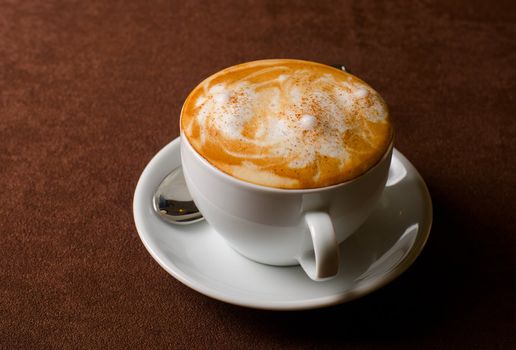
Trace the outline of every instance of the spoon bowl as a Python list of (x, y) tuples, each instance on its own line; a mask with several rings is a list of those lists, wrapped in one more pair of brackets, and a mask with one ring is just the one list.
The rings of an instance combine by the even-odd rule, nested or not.
[(182, 168), (178, 167), (166, 176), (159, 185), (154, 195), (153, 206), (156, 213), (164, 220), (174, 224), (185, 225), (195, 223), (205, 219), (197, 208), (190, 195), (187, 188), (183, 173)]

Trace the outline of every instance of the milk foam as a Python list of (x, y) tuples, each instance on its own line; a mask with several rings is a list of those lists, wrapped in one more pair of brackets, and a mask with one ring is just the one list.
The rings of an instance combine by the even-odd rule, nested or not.
[[(350, 153), (355, 157), (356, 149), (346, 143), (346, 136), (351, 132), (356, 137), (366, 139), (370, 136), (369, 123), (388, 123), (388, 112), (382, 98), (368, 85), (344, 72), (333, 70), (329, 67), (318, 69), (320, 65), (307, 63), (293, 67), (288, 63), (293, 60), (263, 60), (234, 67), (235, 73), (231, 76), (231, 68), (209, 78), (195, 89), (201, 92), (189, 97), (192, 108), (183, 111), (182, 120), (183, 129), (194, 147), (203, 155), (201, 148), (214, 144), (230, 158), (225, 164), (214, 164), (226, 172), (238, 172), (233, 176), (268, 186), (294, 188), (298, 186), (317, 187), (321, 174), (321, 162), (330, 159), (334, 167), (333, 174), (346, 172), (346, 165), (351, 164)], [(286, 176), (306, 167), (314, 168), (309, 179)], [(227, 79), (216, 79), (225, 74), (229, 74)], [(194, 127), (198, 132), (198, 136), (194, 138)], [(239, 74), (238, 67), (245, 73)], [(390, 132), (383, 138), (390, 138)], [(255, 69), (247, 70), (251, 65)], [(380, 155), (385, 151), (379, 150)]]

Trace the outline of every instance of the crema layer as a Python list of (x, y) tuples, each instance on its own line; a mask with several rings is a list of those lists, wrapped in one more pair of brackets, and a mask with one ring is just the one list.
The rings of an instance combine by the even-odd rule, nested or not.
[(347, 181), (361, 175), (377, 163), (388, 149), (393, 133), (387, 106), (379, 94), (367, 84), (351, 74), (322, 64), (300, 60), (279, 59), (250, 62), (231, 67), (216, 73), (199, 84), (186, 99), (181, 114), (181, 127), (184, 135), (197, 152), (215, 167), (239, 179), (256, 184), (276, 188), (299, 189), (323, 187)]

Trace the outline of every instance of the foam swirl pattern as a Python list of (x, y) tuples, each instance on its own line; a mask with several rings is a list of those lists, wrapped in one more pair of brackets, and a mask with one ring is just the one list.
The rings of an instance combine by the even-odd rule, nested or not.
[(292, 189), (324, 187), (353, 179), (368, 170), (378, 162), (389, 147), (393, 133), (387, 106), (379, 94), (363, 81), (350, 74), (318, 63), (297, 60), (279, 59), (255, 61), (234, 66), (219, 72), (206, 79), (194, 89), (185, 102), (181, 115), (182, 132), (199, 154), (217, 168), (241, 180), (270, 187)]

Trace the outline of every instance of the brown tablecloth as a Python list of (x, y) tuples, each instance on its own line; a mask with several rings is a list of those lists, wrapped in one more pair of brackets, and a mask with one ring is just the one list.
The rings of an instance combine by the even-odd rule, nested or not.
[[(107, 348), (227, 348), (458, 349), (507, 349), (516, 347), (516, 232), (515, 228), (516, 84), (516, 7), (508, 1), (392, 2), (320, 1), (205, 1), (148, 2), (144, 1), (0, 1), (0, 348)], [(132, 196), (139, 175), (154, 153), (178, 135), (178, 115), (185, 96), (201, 79), (222, 68), (245, 61), (276, 57), (308, 59), (330, 64), (343, 64), (380, 91), (390, 106), (397, 128), (396, 147), (412, 161), (426, 180), (433, 198), (435, 215), (430, 241), (417, 262), (392, 284), (360, 300), (331, 308), (301, 312), (265, 312), (233, 306), (202, 296), (172, 278), (150, 257), (137, 235), (132, 218)]]

